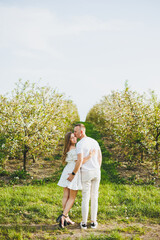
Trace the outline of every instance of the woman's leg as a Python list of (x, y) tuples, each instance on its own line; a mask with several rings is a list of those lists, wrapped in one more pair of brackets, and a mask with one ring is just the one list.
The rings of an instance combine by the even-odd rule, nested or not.
[[(62, 226), (64, 226), (64, 223), (65, 217), (64, 216), (69, 216), (68, 215), (68, 214), (74, 203), (78, 190), (73, 190), (69, 189), (69, 197), (66, 203), (65, 207), (63, 211), (63, 215), (64, 215), (63, 217), (62, 215), (61, 222)], [(75, 223), (73, 222), (69, 219), (68, 219), (71, 224)]]
[(78, 190), (73, 190), (69, 189), (69, 196), (68, 201), (67, 201), (64, 209), (63, 212), (64, 215), (67, 215), (74, 203)]
[(64, 189), (63, 198), (62, 199), (62, 203), (63, 211), (64, 211), (66, 204), (69, 198), (70, 190), (71, 189), (65, 188)]
[[(71, 190), (65, 187), (64, 190), (63, 194), (62, 203), (63, 211), (64, 211), (66, 204), (69, 198), (69, 191)], [(62, 213), (57, 219), (56, 221), (58, 222), (61, 221)]]

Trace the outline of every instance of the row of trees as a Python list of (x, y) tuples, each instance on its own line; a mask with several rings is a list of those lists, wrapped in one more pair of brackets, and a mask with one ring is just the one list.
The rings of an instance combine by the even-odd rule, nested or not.
[(149, 95), (145, 94), (141, 95), (136, 92), (130, 90), (127, 83), (126, 83), (124, 91), (113, 91), (110, 95), (102, 97), (102, 100), (91, 109), (88, 114), (86, 120), (95, 124), (97, 127), (106, 138), (111, 139), (114, 144), (119, 146), (118, 150), (126, 161), (130, 164), (135, 164), (135, 162), (149, 161), (153, 162), (157, 172), (159, 171), (160, 155), (160, 103), (157, 97), (152, 90)]
[(26, 163), (27, 155), (34, 158), (35, 157), (42, 156), (48, 154), (52, 154), (57, 147), (59, 140), (64, 137), (64, 135), (71, 127), (74, 122), (79, 121), (79, 115), (76, 107), (71, 100), (67, 100), (63, 94), (60, 94), (55, 90), (49, 87), (40, 87), (33, 83), (32, 84), (28, 81), (24, 82), (24, 83), (20, 80), (16, 85), (10, 96), (0, 96), (0, 155), (2, 160), (9, 158), (23, 158), (23, 166), (26, 171)]

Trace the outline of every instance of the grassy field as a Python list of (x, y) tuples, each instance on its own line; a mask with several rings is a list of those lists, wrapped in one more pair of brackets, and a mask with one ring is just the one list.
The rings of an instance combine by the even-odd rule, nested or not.
[(21, 239), (21, 240), (28, 239), (113, 239), (159, 239), (158, 234), (160, 234), (160, 189), (152, 185), (145, 185), (137, 186), (133, 184), (126, 184), (123, 179), (120, 178), (115, 166), (110, 157), (110, 153), (106, 151), (100, 136), (98, 132), (94, 129), (92, 125), (87, 123), (88, 135), (98, 140), (101, 146), (103, 155), (102, 179), (99, 191), (99, 207), (98, 218), (99, 226), (97, 230), (88, 229), (87, 231), (80, 230), (79, 225), (81, 218), (81, 192), (79, 192), (74, 205), (70, 212), (70, 216), (76, 223), (76, 225), (61, 230), (56, 223), (56, 218), (62, 212), (61, 202), (63, 191), (64, 190), (56, 185), (62, 168), (60, 167), (50, 179), (39, 181), (34, 181), (28, 185), (13, 184), (12, 186), (3, 185), (0, 189), (0, 240)]

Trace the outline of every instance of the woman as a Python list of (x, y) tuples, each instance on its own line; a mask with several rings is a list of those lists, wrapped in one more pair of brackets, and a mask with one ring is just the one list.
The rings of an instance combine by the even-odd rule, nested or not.
[[(75, 224), (70, 219), (68, 215), (69, 212), (74, 203), (78, 190), (82, 190), (81, 182), (81, 178), (80, 171), (77, 172), (73, 180), (70, 183), (67, 179), (69, 173), (72, 173), (73, 169), (74, 169), (77, 158), (76, 149), (75, 144), (77, 143), (77, 139), (72, 132), (68, 132), (65, 136), (65, 141), (63, 154), (62, 159), (62, 163), (67, 162), (67, 164), (64, 169), (60, 178), (58, 185), (64, 188), (63, 199), (62, 198), (63, 213), (58, 217), (56, 221), (59, 222), (60, 227), (64, 228), (67, 224)], [(90, 152), (88, 156), (83, 159), (83, 163), (82, 164), (89, 160), (94, 153), (94, 149), (92, 152)]]

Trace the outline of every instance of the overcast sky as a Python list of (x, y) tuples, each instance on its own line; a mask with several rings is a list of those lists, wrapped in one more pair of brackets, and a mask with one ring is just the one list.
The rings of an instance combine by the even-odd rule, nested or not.
[(93, 105), (100, 101), (103, 95), (107, 95), (113, 90), (123, 90), (125, 81), (128, 80), (130, 88), (141, 93), (146, 92), (150, 89), (155, 90), (158, 95), (160, 94), (160, 0), (0, 0), (0, 94), (4, 94), (11, 91), (20, 77), (24, 81), (38, 82), (43, 86), (49, 85), (58, 90), (58, 92), (63, 93), (77, 105), (81, 120), (84, 120), (88, 112)]

